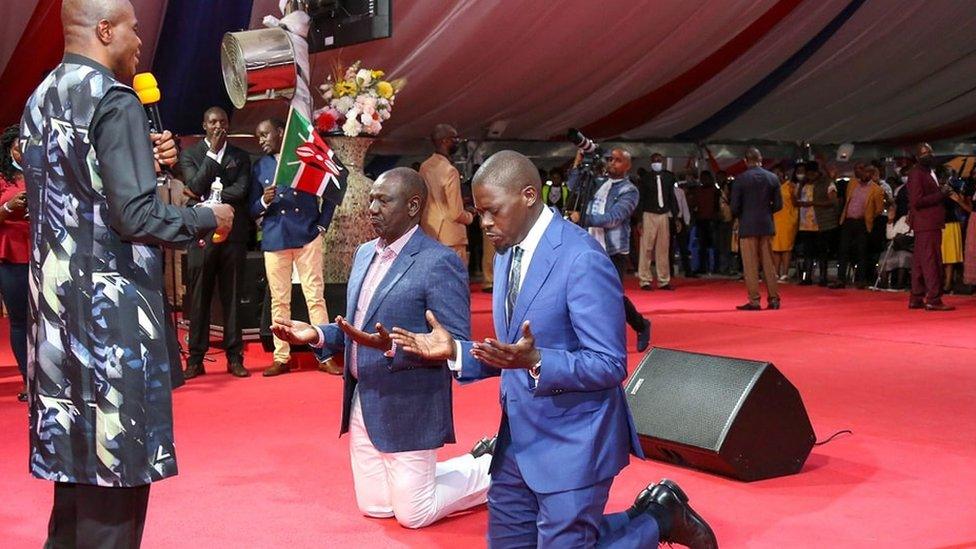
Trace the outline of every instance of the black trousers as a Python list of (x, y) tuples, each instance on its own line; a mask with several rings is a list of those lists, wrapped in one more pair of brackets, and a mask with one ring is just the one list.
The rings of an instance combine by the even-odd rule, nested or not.
[(187, 252), (187, 267), (189, 282), (189, 305), (190, 309), (189, 350), (188, 364), (201, 364), (209, 346), (211, 315), (211, 302), (215, 287), (218, 291), (223, 315), (223, 344), (228, 361), (242, 361), (243, 343), (241, 328), (238, 317), (238, 307), (246, 249), (246, 243), (230, 242), (215, 244), (209, 242), (202, 248), (193, 243)]
[(838, 263), (837, 280), (842, 283), (846, 282), (848, 268), (853, 261), (857, 266), (855, 277), (855, 282), (862, 282), (866, 280), (870, 271), (868, 255), (869, 234), (864, 219), (846, 219), (842, 225), (841, 230), (838, 253)]
[(145, 522), (150, 486), (119, 488), (57, 482), (54, 488), (54, 501), (48, 527), (48, 535), (44, 549), (127, 549), (140, 547)]
[(714, 247), (713, 236), (714, 229), (713, 226), (713, 220), (709, 219), (700, 219), (695, 221), (696, 235), (698, 243), (697, 253), (698, 257), (698, 273), (710, 273), (712, 270), (709, 265), (709, 249)]
[(817, 260), (820, 273), (820, 282), (825, 284), (827, 279), (827, 268), (829, 249), (829, 233), (822, 231), (798, 231), (796, 244), (802, 253), (803, 260), (802, 265), (801, 280), (812, 280), (813, 276), (813, 266), (814, 260)]
[[(626, 320), (628, 325), (637, 332), (643, 331), (645, 321), (644, 317), (638, 312), (636, 308), (626, 295), (623, 296), (624, 301)], [(622, 284), (629, 264), (629, 258), (628, 254), (615, 254), (610, 257), (617, 271)]]

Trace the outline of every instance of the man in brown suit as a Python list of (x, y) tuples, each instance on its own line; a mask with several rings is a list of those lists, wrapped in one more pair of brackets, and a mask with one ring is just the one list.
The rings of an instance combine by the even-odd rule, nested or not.
[(934, 173), (938, 163), (929, 144), (921, 142), (916, 149), (916, 156), (918, 163), (909, 171), (907, 186), (909, 201), (909, 224), (914, 229), (915, 241), (911, 274), (911, 291), (909, 309), (925, 309), (931, 311), (949, 311), (955, 308), (942, 303), (943, 266), (941, 255), (942, 234), (945, 218), (944, 199), (952, 190), (947, 186), (940, 187)]
[(466, 267), (468, 263), (466, 226), (473, 221), (473, 215), (465, 209), (461, 192), (459, 172), (453, 165), (450, 158), (457, 150), (458, 142), (457, 132), (452, 126), (445, 124), (437, 124), (431, 134), (431, 138), (434, 148), (434, 154), (421, 165), (419, 170), (428, 188), (428, 198), (419, 224), (428, 235), (456, 252)]

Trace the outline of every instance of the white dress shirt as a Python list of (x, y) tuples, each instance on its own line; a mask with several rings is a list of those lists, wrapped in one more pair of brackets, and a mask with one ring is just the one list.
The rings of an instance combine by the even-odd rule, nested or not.
[(214, 160), (219, 164), (221, 163), (225, 152), (227, 147), (226, 139), (221, 149), (215, 153), (210, 150), (211, 144), (205, 137), (204, 141), (208, 148), (206, 155)]

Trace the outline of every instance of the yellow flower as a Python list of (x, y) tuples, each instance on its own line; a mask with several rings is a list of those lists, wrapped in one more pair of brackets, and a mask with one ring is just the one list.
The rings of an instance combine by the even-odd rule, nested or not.
[(348, 95), (355, 95), (358, 91), (355, 83), (350, 81), (344, 81), (334, 84), (334, 94), (338, 97), (342, 97)]
[(373, 79), (377, 79), (381, 78), (386, 74), (381, 70), (373, 70), (371, 75)]
[(379, 96), (385, 99), (389, 99), (393, 96), (394, 92), (393, 86), (389, 82), (385, 81), (381, 81), (376, 84), (376, 91)]

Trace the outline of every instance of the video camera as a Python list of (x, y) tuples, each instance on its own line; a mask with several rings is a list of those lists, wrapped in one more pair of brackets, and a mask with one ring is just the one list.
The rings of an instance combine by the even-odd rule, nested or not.
[(568, 140), (574, 144), (582, 154), (582, 159), (579, 168), (582, 169), (596, 170), (601, 173), (605, 166), (603, 149), (597, 143), (586, 137), (578, 128), (570, 128), (567, 133)]

